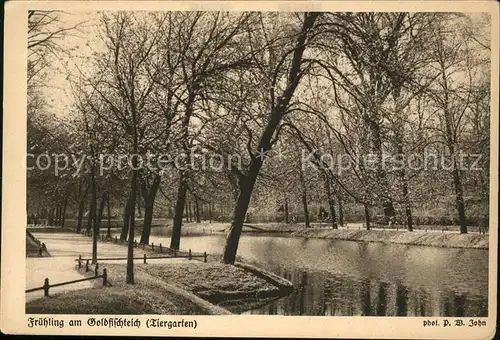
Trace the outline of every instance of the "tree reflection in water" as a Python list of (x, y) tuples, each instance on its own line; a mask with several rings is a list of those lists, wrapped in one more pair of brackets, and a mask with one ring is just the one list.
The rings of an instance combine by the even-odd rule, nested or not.
[[(291, 281), (294, 285), (294, 291), (289, 295), (263, 306), (247, 312), (253, 314), (306, 315), (321, 315), (344, 316), (356, 315), (391, 316), (488, 316), (488, 252), (483, 250), (410, 246), (376, 243), (366, 243), (256, 235), (242, 235), (238, 253), (245, 261), (275, 273)], [(219, 235), (183, 237), (181, 247), (198, 252), (216, 253), (222, 249), (225, 243), (225, 235)], [(152, 235), (151, 242), (168, 244), (169, 237)]]
[(244, 314), (293, 315), (356, 316), (354, 315), (371, 316), (487, 316), (487, 300), (483, 297), (456, 293), (452, 291), (440, 292), (439, 315), (433, 314), (431, 292), (422, 288), (414, 289), (401, 283), (387, 282), (366, 279), (360, 280), (342, 275), (320, 272), (309, 273), (304, 270), (279, 268), (274, 271), (294, 284), (294, 290), (290, 295), (276, 300), (267, 305), (255, 310), (248, 311)]

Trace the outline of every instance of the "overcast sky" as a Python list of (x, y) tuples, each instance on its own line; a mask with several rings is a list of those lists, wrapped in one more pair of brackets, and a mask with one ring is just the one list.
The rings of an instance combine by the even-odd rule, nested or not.
[[(86, 63), (94, 51), (102, 49), (102, 43), (100, 43), (98, 33), (98, 20), (99, 16), (97, 12), (73, 12), (61, 14), (62, 23), (67, 27), (83, 23), (78, 32), (75, 32), (62, 39), (60, 43), (61, 47), (68, 51), (68, 55), (63, 55), (58, 59), (54, 60), (48, 76), (47, 82), (49, 85), (44, 92), (51, 111), (59, 117), (66, 116), (70, 110), (72, 105), (72, 100), (70, 84), (67, 78), (68, 72), (77, 73), (75, 66), (85, 68)], [(486, 36), (489, 35), (489, 27), (485, 26), (480, 13), (467, 13), (478, 25), (477, 30)], [(483, 27), (479, 26), (483, 23)]]

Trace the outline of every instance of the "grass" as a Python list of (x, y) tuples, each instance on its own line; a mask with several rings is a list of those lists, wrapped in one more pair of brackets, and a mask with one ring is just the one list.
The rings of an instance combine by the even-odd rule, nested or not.
[(139, 284), (134, 286), (127, 286), (99, 288), (91, 288), (67, 292), (52, 296), (31, 301), (26, 304), (26, 313), (49, 314), (160, 314), (181, 315), (204, 314), (204, 311), (200, 307), (181, 297), (173, 294), (167, 294), (162, 290), (158, 288), (146, 287)]
[[(99, 267), (107, 269), (111, 287), (102, 287), (102, 280), (96, 280), (95, 287), (86, 289), (67, 292), (31, 301), (26, 304), (26, 313), (77, 314), (123, 314), (212, 315), (229, 314), (229, 310), (238, 313), (269, 300), (270, 296), (282, 294), (277, 287), (263, 279), (241, 268), (216, 262), (204, 263), (196, 260), (167, 263), (134, 263), (135, 285), (126, 284), (126, 263), (101, 263)], [(266, 299), (256, 299), (258, 293), (264, 293)], [(211, 303), (220, 304), (224, 309)]]
[[(101, 264), (102, 268), (107, 268), (111, 287), (102, 287), (102, 280), (96, 280), (94, 288), (90, 288), (66, 292), (49, 297), (30, 301), (26, 305), (26, 313), (75, 314), (153, 314), (176, 315), (207, 315), (228, 314), (227, 310), (214, 306), (191, 293), (170, 284), (161, 279), (151, 276), (139, 268), (140, 266), (136, 264), (135, 277), (135, 285), (126, 284), (126, 264)], [(83, 275), (92, 276), (91, 271)]]
[(161, 278), (166, 281), (177, 285), (198, 295), (210, 294), (210, 292), (254, 292), (258, 290), (268, 290), (276, 288), (264, 280), (257, 277), (240, 268), (230, 265), (214, 262), (210, 263), (194, 262), (190, 263), (186, 261), (188, 263), (176, 263), (167, 266), (157, 265), (144, 265), (141, 269), (153, 276)]
[(401, 244), (425, 246), (445, 247), (456, 248), (465, 248), (488, 249), (488, 243), (489, 235), (471, 234), (463, 234), (447, 232), (430, 232), (417, 231), (411, 232), (405, 231), (383, 230), (346, 230), (342, 229), (338, 230), (318, 229), (304, 229), (294, 233), (291, 236), (298, 236), (310, 238), (321, 238), (343, 240), (367, 242), (377, 242)]
[[(216, 262), (205, 263), (197, 261), (183, 261), (178, 263), (160, 264), (135, 264), (136, 276), (142, 278), (147, 277), (169, 283), (191, 293), (209, 303), (221, 306), (233, 313), (239, 313), (249, 309), (258, 302), (262, 303), (271, 297), (283, 296), (283, 292), (277, 287), (241, 268)], [(125, 268), (122, 264), (113, 264), (109, 270), (124, 272)]]

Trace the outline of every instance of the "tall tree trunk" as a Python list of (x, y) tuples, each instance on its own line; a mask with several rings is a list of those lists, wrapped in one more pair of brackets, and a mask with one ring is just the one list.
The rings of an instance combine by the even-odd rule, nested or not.
[(407, 222), (407, 230), (409, 231), (413, 231), (413, 224), (412, 213), (409, 200), (408, 184), (405, 177), (403, 177), (404, 183), (403, 181), (402, 191), (405, 203), (405, 211)]
[(60, 226), (62, 222), (62, 204), (59, 204), (57, 208), (57, 225)]
[(450, 109), (450, 104), (448, 82), (448, 78), (446, 74), (446, 65), (441, 61), (441, 74), (443, 90), (444, 92), (443, 109), (445, 125), (445, 135), (446, 143), (448, 147), (453, 164), (452, 177), (453, 175), (453, 184), (455, 191), (455, 198), (457, 211), (459, 216), (460, 232), (462, 234), (466, 234), (467, 230), (464, 201), (463, 196), (463, 190), (460, 175), (460, 169), (458, 169), (456, 157), (456, 141), (453, 119), (453, 113)]
[(330, 181), (327, 175), (325, 175), (325, 186), (327, 197), (330, 213), (331, 221), (333, 230), (334, 229), (338, 229), (336, 216), (334, 200), (333, 195), (331, 191)]
[(234, 263), (235, 260), (240, 237), (247, 210), (249, 205), (256, 177), (249, 177), (245, 176), (240, 179), (240, 188), (236, 206), (234, 210), (233, 219), (228, 236), (227, 237), (226, 244), (224, 250), (223, 262), (227, 264)]
[(208, 215), (209, 223), (213, 222), (212, 221), (212, 203), (209, 203), (208, 208)]
[(161, 176), (156, 174), (149, 190), (144, 182), (141, 186), (144, 203), (144, 222), (140, 242), (143, 244), (149, 244), (149, 240), (151, 231), (153, 216), (154, 208), (154, 204), (161, 180)]
[(178, 191), (177, 199), (175, 207), (175, 212), (174, 217), (172, 234), (171, 239), (170, 248), (178, 250), (180, 245), (181, 230), (182, 226), (182, 221), (186, 197), (187, 188), (187, 184), (184, 178), (181, 178)]
[[(397, 79), (393, 79), (394, 112), (397, 118), (396, 122), (396, 126), (393, 128), (396, 139), (396, 145), (397, 153), (404, 156), (404, 150), (403, 145), (405, 132), (404, 129), (404, 121), (398, 117), (400, 113), (403, 109), (401, 106), (400, 97), (402, 84)], [(403, 166), (399, 172), (402, 185), (402, 189), (403, 199), (405, 207), (405, 211), (407, 223), (407, 231), (413, 231), (413, 222), (410, 202), (409, 191), (409, 185), (408, 180), (406, 176), (406, 171)]]
[[(459, 218), (460, 230), (461, 234), (467, 234), (467, 229), (465, 213), (465, 208), (463, 196), (463, 190), (460, 175), (460, 170), (456, 161), (455, 148), (454, 142), (452, 141), (450, 136), (448, 139), (448, 147), (452, 158), (453, 166), (452, 174), (453, 178), (453, 184), (455, 191), (455, 198), (456, 206)], [(452, 128), (447, 127), (447, 130)], [(451, 124), (450, 122), (446, 125)], [(450, 119), (448, 117), (447, 121)], [(451, 135), (451, 132), (448, 133)]]
[(92, 243), (92, 262), (93, 264), (97, 263), (97, 244), (99, 229), (97, 211), (97, 191), (96, 184), (95, 171), (94, 166), (91, 166), (91, 193), (92, 197), (91, 206), (93, 224)]
[(48, 225), (51, 226), (53, 225), (54, 220), (54, 216), (55, 208), (51, 208), (53, 209), (50, 209), (47, 220), (48, 220)]
[(107, 238), (111, 238), (111, 213), (110, 200), (110, 196), (108, 193), (107, 198), (107, 203), (106, 201), (107, 209)]
[(125, 241), (127, 240), (127, 236), (129, 231), (130, 219), (130, 214), (131, 206), (130, 208), (131, 201), (130, 194), (129, 196), (124, 209), (123, 220), (123, 226), (121, 231), (120, 240)]
[(366, 225), (366, 230), (370, 230), (370, 219), (371, 221), (370, 214), (370, 210), (368, 205), (366, 204), (364, 204), (365, 219)]
[[(261, 155), (271, 150), (272, 145), (270, 143), (284, 115), (302, 75), (301, 69), (302, 59), (309, 30), (313, 27), (314, 23), (319, 15), (318, 12), (304, 13), (304, 20), (301, 31), (297, 38), (289, 71), (286, 88), (271, 111), (269, 119), (260, 138), (257, 150)], [(233, 218), (224, 249), (222, 262), (227, 264), (235, 262), (240, 236), (250, 201), (255, 182), (263, 164), (264, 158), (258, 156), (253, 158), (250, 162), (247, 174), (239, 174), (239, 191), (237, 200), (234, 209)]]
[[(463, 196), (463, 190), (460, 175), (460, 170), (456, 161), (455, 148), (454, 142), (452, 141), (452, 137), (448, 137), (448, 147), (452, 158), (453, 168), (452, 172), (453, 180), (453, 184), (455, 192), (455, 199), (457, 212), (459, 217), (460, 231), (461, 234), (466, 234), (467, 230), (464, 201)], [(447, 130), (452, 128), (448, 126), (448, 124), (452, 125), (448, 121), (451, 118), (447, 118), (447, 120)], [(450, 136), (453, 132), (449, 132)]]
[(142, 210), (142, 206), (140, 198), (137, 196), (136, 195), (137, 209), (137, 216), (138, 218), (142, 218), (143, 217)]
[(379, 114), (377, 111), (369, 118), (365, 118), (368, 124), (371, 133), (373, 150), (376, 156), (376, 169), (377, 181), (376, 190), (378, 193), (383, 195), (384, 205), (386, 205), (389, 211), (394, 211), (392, 198), (389, 192), (389, 186), (387, 182), (386, 172), (383, 165), (383, 153), (382, 146), (383, 148), (381, 129), (379, 119)]
[[(408, 180), (406, 174), (405, 168), (400, 168), (402, 169), (398, 172), (402, 185), (402, 194), (405, 207), (405, 212), (407, 223), (407, 231), (413, 231), (413, 222), (409, 194), (409, 189)], [(403, 145), (399, 142), (397, 145), (397, 152), (402, 155), (404, 154)], [(402, 136), (398, 139), (402, 140)]]
[(85, 203), (87, 198), (88, 188), (89, 187), (87, 187), (84, 192), (82, 197), (80, 199), (80, 203), (79, 201), (77, 220), (76, 233), (80, 233), (81, 231), (83, 218), (85, 207)]
[(463, 196), (463, 191), (460, 176), (459, 170), (455, 164), (453, 172), (453, 181), (455, 189), (456, 199), (456, 205), (459, 217), (460, 229), (460, 234), (467, 234), (467, 229), (465, 213), (465, 208)]
[(107, 194), (105, 191), (102, 195), (101, 199), (97, 216), (97, 230), (99, 235), (100, 233), (102, 219), (103, 213), (104, 215), (104, 210), (107, 199)]
[(153, 200), (149, 200), (145, 201), (144, 222), (142, 231), (141, 236), (140, 243), (145, 244), (149, 244), (149, 240), (151, 232), (152, 223), (154, 206), (154, 198)]
[(302, 194), (302, 199), (304, 214), (304, 218), (305, 228), (310, 228), (310, 221), (308, 208), (307, 193), (304, 187)]
[(60, 219), (61, 205), (59, 204), (55, 206), (54, 221), (54, 225), (59, 226), (60, 224)]
[(193, 222), (193, 217), (192, 206), (191, 199), (189, 199), (188, 202), (188, 218), (189, 222)]
[(61, 228), (64, 228), (65, 226), (65, 218), (67, 207), (67, 197), (65, 197), (63, 203), (61, 217)]
[(337, 193), (338, 210), (339, 212), (339, 222), (341, 226), (344, 226), (344, 216), (343, 212), (342, 197), (340, 193)]
[(306, 186), (305, 179), (302, 167), (302, 163), (299, 166), (299, 177), (302, 187), (302, 196), (301, 194), (303, 207), (304, 214), (304, 218), (305, 228), (310, 228), (310, 222), (308, 204), (307, 194), (307, 190)]
[[(130, 204), (129, 208), (130, 212), (129, 231), (128, 245), (127, 258), (127, 263), (126, 284), (135, 284), (134, 273), (134, 265), (133, 261), (134, 253), (135, 229), (135, 215), (137, 184), (137, 170), (132, 170), (132, 178), (131, 189)], [(134, 169), (136, 168), (136, 159), (137, 158), (133, 157), (133, 161)], [(134, 153), (135, 155), (137, 150), (136, 149)], [(133, 144), (137, 145), (136, 143)]]
[(289, 212), (288, 199), (289, 198), (285, 197), (284, 209), (285, 215), (285, 223), (288, 224), (289, 224)]
[[(133, 156), (132, 159), (132, 177), (131, 184), (130, 207), (129, 237), (128, 243), (127, 260), (126, 284), (135, 284), (134, 271), (134, 253), (135, 231), (135, 212), (137, 193), (138, 178), (137, 161), (137, 157)], [(138, 155), (138, 143), (139, 145), (137, 126), (138, 124), (136, 106), (132, 104), (131, 111), (132, 115), (133, 137), (133, 146), (132, 150), (134, 155)]]
[(200, 208), (199, 201), (197, 197), (196, 196), (194, 197), (195, 201), (195, 211), (196, 221), (197, 223), (201, 223)]
[(53, 208), (52, 213), (52, 225), (57, 225), (57, 219), (58, 209), (58, 205), (57, 205)]
[[(180, 241), (183, 215), (185, 206), (187, 189), (188, 187), (188, 173), (181, 171), (179, 175), (179, 185), (175, 207), (175, 211), (173, 225), (170, 247), (172, 249), (178, 250), (180, 245)], [(190, 119), (194, 111), (194, 106), (197, 93), (195, 87), (191, 86), (188, 89), (188, 95), (185, 112), (181, 122), (182, 134), (182, 146), (183, 150), (186, 155), (190, 153), (189, 140), (188, 142), (189, 134), (189, 127)]]
[(86, 230), (87, 228), (87, 233), (90, 234), (92, 230), (93, 222), (94, 218), (93, 214), (93, 210), (92, 208), (94, 204), (92, 193), (91, 194), (89, 204), (88, 214), (87, 223)]

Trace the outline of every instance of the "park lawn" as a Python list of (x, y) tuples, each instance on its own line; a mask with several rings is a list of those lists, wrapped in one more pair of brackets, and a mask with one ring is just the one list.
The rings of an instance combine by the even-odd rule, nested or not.
[(153, 314), (182, 315), (205, 314), (202, 308), (180, 296), (173, 294), (166, 294), (162, 289), (147, 287), (139, 284), (135, 286), (125, 286), (97, 288), (91, 288), (67, 292), (55, 295), (47, 298), (42, 298), (28, 302), (26, 305), (26, 313), (45, 314)]
[(228, 265), (218, 262), (205, 263), (198, 261), (185, 261), (183, 262), (173, 263), (168, 266), (153, 264), (142, 265), (141, 269), (154, 276), (193, 292), (198, 295), (204, 296), (216, 292), (255, 292), (261, 290), (271, 290), (277, 287), (260, 278), (242, 269), (232, 265)]
[[(97, 278), (93, 288), (71, 291), (54, 295), (47, 298), (42, 298), (30, 301), (26, 305), (26, 313), (57, 314), (153, 314), (176, 315), (219, 315), (230, 314), (227, 310), (213, 305), (185, 290), (170, 284), (159, 278), (151, 276), (136, 265), (134, 285), (126, 284), (126, 264), (103, 264), (102, 268), (108, 269), (108, 281), (112, 283), (110, 287), (102, 287), (102, 280)], [(91, 276), (90, 272), (85, 276)]]
[[(26, 313), (85, 314), (120, 314), (211, 315), (230, 314), (229, 311), (239, 313), (258, 303), (262, 303), (271, 297), (275, 297), (284, 294), (277, 287), (265, 280), (237, 266), (223, 264), (219, 262), (210, 262), (206, 263), (195, 260), (179, 260), (166, 263), (135, 263), (135, 285), (126, 284), (126, 263), (101, 263), (99, 268), (106, 268), (111, 287), (103, 287), (100, 278), (94, 282), (96, 287), (62, 293), (46, 298), (42, 298), (28, 302), (26, 308)], [(266, 295), (261, 299), (257, 299), (257, 294)]]
[[(136, 277), (144, 279), (166, 282), (201, 299), (213, 307), (221, 306), (232, 313), (240, 313), (249, 309), (257, 303), (263, 303), (270, 298), (283, 296), (283, 292), (277, 287), (263, 279), (241, 268), (216, 262), (210, 262), (206, 263), (194, 260), (190, 261), (186, 260), (166, 264), (154, 263), (143, 264), (139, 263), (135, 264)], [(125, 274), (125, 264), (112, 264), (106, 268), (111, 272), (119, 271), (120, 275)]]

